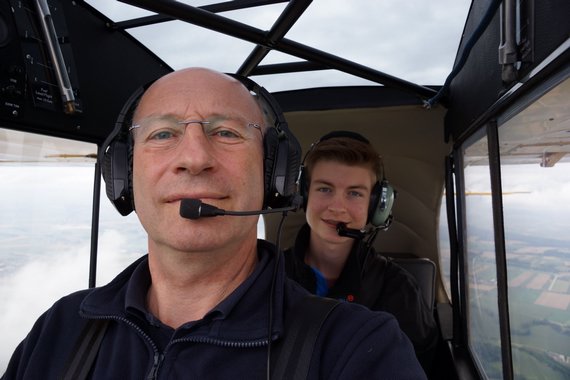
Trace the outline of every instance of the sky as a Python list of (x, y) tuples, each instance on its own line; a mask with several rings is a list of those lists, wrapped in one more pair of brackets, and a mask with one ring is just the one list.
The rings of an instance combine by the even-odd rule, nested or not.
[[(435, 2), (420, 0), (315, 0), (287, 34), (285, 38), (335, 55), (417, 84), (426, 85), (441, 85), (451, 71), (471, 2), (466, 0), (439, 0)], [(175, 69), (191, 66), (203, 66), (227, 72), (235, 72), (254, 47), (251, 43), (245, 42), (179, 21), (173, 21), (169, 23), (128, 30), (137, 38)], [(349, 75), (326, 70), (307, 74), (281, 75), (274, 78), (262, 77), (254, 78), (270, 91), (278, 91), (301, 87), (355, 84), (372, 84), (366, 80), (356, 80)], [(249, 24), (261, 30), (269, 30), (286, 5), (282, 3), (253, 9), (223, 13), (219, 15)], [(87, 0), (110, 19), (117, 21), (149, 15), (148, 11), (119, 2), (106, 0)], [(261, 63), (266, 64), (297, 61), (300, 59), (277, 52), (271, 52)], [(180, 1), (195, 6), (204, 5), (204, 1)]]
[[(20, 169), (10, 172), (10, 167), (0, 166), (2, 180), (1, 199), (14, 199), (3, 208), (4, 218), (0, 217), (0, 227), (11, 245), (0, 247), (0, 297), (6, 306), (0, 316), (2, 343), (0, 347), (0, 374), (4, 371), (11, 353), (29, 330), (35, 319), (58, 298), (72, 291), (86, 287), (89, 230), (90, 204), (83, 196), (90, 196), (92, 189), (92, 171), (88, 166), (72, 168), (79, 174), (57, 176), (47, 167), (43, 177), (33, 173), (33, 179), (17, 176), (26, 174)], [(422, 0), (315, 0), (286, 38), (421, 85), (442, 85), (452, 68), (470, 2), (465, 0), (440, 0), (433, 2)], [(252, 44), (179, 22), (172, 22), (167, 25), (144, 27), (130, 32), (174, 68), (178, 69), (189, 66), (201, 66), (234, 73), (253, 48)], [(118, 216), (107, 201), (102, 199), (102, 218), (107, 222), (100, 230), (100, 270), (106, 276), (99, 278), (98, 284), (107, 282), (126, 265), (145, 251), (144, 234), (133, 214), (127, 222)], [(272, 92), (302, 87), (373, 84), (364, 80), (356, 80), (349, 75), (327, 71), (305, 74), (253, 78)], [(247, 10), (224, 15), (264, 30), (269, 29), (285, 5), (279, 4), (256, 10)], [(88, 0), (87, 2), (115, 21), (148, 15), (146, 11), (119, 2), (107, 0)], [(261, 64), (289, 62), (299, 59), (272, 51)], [(18, 206), (37, 210), (31, 219), (27, 214), (25, 220), (15, 220), (9, 215), (19, 215)], [(62, 208), (56, 208), (61, 202), (51, 198), (47, 194), (63, 195), (57, 186), (66, 188), (66, 201)], [(40, 185), (41, 193), (26, 195), (31, 180)], [(22, 205), (19, 201), (34, 199), (34, 205)], [(54, 178), (73, 180), (68, 183), (55, 182)], [(198, 6), (204, 2), (185, 1)], [(74, 210), (83, 210), (81, 215)]]

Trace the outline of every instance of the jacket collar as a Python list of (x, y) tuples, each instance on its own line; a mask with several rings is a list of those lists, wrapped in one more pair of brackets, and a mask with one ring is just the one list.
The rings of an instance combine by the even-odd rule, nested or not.
[[(366, 255), (366, 250), (363, 245), (356, 241), (354, 241), (352, 248), (346, 263), (338, 279), (333, 287), (329, 289), (328, 297), (343, 299), (351, 302), (357, 299), (361, 284), (362, 261)], [(311, 269), (305, 262), (305, 257), (306, 251), (309, 246), (310, 234), (310, 225), (304, 224), (299, 231), (296, 239), (293, 253), (295, 258), (293, 271), (296, 273), (295, 277), (300, 279), (301, 285), (313, 293), (315, 292), (316, 284), (315, 276)]]
[[(201, 321), (191, 322), (178, 329), (185, 333), (198, 331), (216, 339), (245, 339), (258, 340), (268, 337), (269, 303), (271, 284), (274, 273), (275, 259), (275, 247), (266, 241), (258, 240), (258, 252), (259, 260), (252, 274), (231, 294), (208, 313)], [(80, 308), (81, 314), (88, 318), (105, 318), (131, 321), (138, 325), (157, 322), (146, 308), (146, 294), (151, 281), (151, 277), (148, 266), (148, 256), (145, 255), (133, 263), (108, 284), (102, 287), (94, 289), (83, 301)], [(277, 268), (273, 298), (273, 306), (272, 337), (280, 336), (283, 329), (283, 284), (285, 276), (282, 261)]]

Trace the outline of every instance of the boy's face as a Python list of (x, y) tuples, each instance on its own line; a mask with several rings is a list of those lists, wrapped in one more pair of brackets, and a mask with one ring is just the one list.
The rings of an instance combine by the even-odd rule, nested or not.
[(306, 212), (307, 221), (312, 231), (311, 235), (328, 242), (343, 242), (349, 238), (339, 236), (336, 230), (337, 224), (341, 222), (346, 224), (348, 228), (362, 229), (366, 224), (371, 191), (376, 180), (374, 173), (367, 167), (361, 166), (351, 166), (335, 161), (318, 161), (313, 167), (311, 173), (311, 180), (308, 192), (308, 200)]

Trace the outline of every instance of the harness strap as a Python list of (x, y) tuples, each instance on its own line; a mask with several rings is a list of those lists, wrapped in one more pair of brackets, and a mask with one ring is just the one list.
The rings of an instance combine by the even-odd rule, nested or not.
[(271, 376), (271, 380), (293, 380), (306, 379), (308, 372), (315, 343), (324, 322), (331, 312), (340, 302), (337, 300), (309, 295), (296, 304), (285, 324), (285, 329), (284, 340), (275, 347), (275, 355), (272, 355), (271, 366), (273, 370)]
[(81, 380), (86, 379), (94, 362), (104, 335), (109, 323), (109, 320), (89, 320), (81, 335), (80, 335), (73, 351), (71, 357), (62, 380)]
[[(272, 372), (271, 376), (272, 380), (293, 380), (306, 379), (308, 372), (315, 343), (322, 325), (330, 313), (341, 302), (337, 300), (309, 295), (294, 306), (285, 324), (285, 335), (283, 341), (276, 345), (271, 362)], [(82, 380), (87, 378), (96, 357), (105, 332), (109, 324), (109, 320), (89, 320), (78, 340), (68, 363), (63, 380)]]

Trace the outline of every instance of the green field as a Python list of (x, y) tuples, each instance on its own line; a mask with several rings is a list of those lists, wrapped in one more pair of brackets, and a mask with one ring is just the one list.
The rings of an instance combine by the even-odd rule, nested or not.
[[(563, 281), (558, 281), (559, 287), (552, 286), (549, 290), (550, 280), (538, 289), (531, 289), (533, 280), (543, 278), (553, 272), (530, 271), (526, 268), (515, 268), (511, 266), (509, 272), (509, 281), (522, 274), (525, 281), (514, 287), (509, 287), (509, 308), (513, 364), (516, 379), (532, 379), (565, 380), (570, 379), (570, 311), (552, 307), (534, 304), (541, 293), (547, 290), (551, 292), (567, 293), (568, 288)], [(476, 276), (472, 277), (480, 286), (470, 289), (470, 313), (471, 343), (480, 363), (489, 379), (501, 379), (502, 375), (497, 298), (496, 288), (490, 288), (496, 276), (493, 266), (480, 263)], [(541, 284), (541, 280), (533, 284)]]

